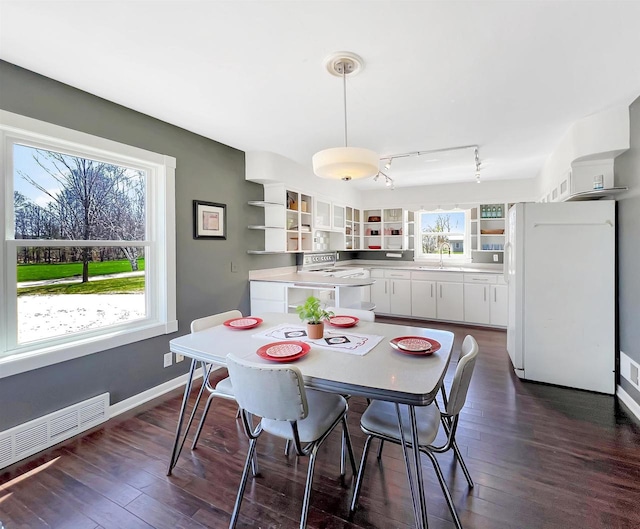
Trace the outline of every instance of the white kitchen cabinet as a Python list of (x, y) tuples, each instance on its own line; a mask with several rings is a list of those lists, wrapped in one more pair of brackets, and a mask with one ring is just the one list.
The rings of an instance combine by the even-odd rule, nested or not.
[(314, 202), (315, 209), (313, 226), (315, 230), (320, 230), (331, 231), (332, 227), (331, 216), (332, 218), (332, 206), (331, 202), (317, 197)]
[(495, 285), (491, 285), (490, 296), (490, 302), (491, 306), (490, 313), (490, 325), (501, 326), (507, 327), (508, 322), (508, 287), (504, 284), (497, 284)]
[(340, 231), (344, 230), (345, 226), (345, 216), (346, 210), (345, 206), (339, 205), (334, 203), (332, 206), (332, 230)]
[(412, 287), (412, 316), (451, 321), (464, 321), (464, 290), (463, 281), (464, 277), (463, 273), (430, 271), (416, 271), (411, 273)]
[(375, 312), (377, 313), (390, 314), (390, 301), (388, 280), (382, 278), (376, 277), (372, 273), (372, 277), (375, 277), (375, 281), (370, 288), (370, 297), (371, 301), (375, 306)]
[(411, 311), (412, 316), (429, 319), (437, 319), (437, 281), (411, 280), (411, 302), (412, 306)]
[(311, 228), (312, 220), (312, 196), (287, 188), (280, 184), (264, 185), (264, 200), (249, 201), (249, 205), (264, 208), (264, 223), (257, 225), (249, 225), (248, 228), (254, 230), (262, 230), (264, 234), (264, 250), (249, 250), (250, 253), (295, 252), (313, 250), (313, 244)]
[(476, 284), (464, 283), (464, 321), (469, 323), (490, 324), (490, 315), (491, 303), (490, 305), (491, 294), (490, 290), (492, 285), (488, 284)]
[(376, 281), (371, 288), (371, 300), (376, 306), (375, 311), (379, 313), (402, 316), (410, 316), (412, 308), (411, 305), (411, 283), (410, 279), (411, 275), (410, 271), (394, 270), (372, 270), (372, 276)]
[(438, 282), (437, 287), (437, 318), (441, 320), (454, 321), (463, 321), (464, 317), (464, 292), (463, 283), (445, 282)]
[(360, 210), (352, 207), (346, 206), (345, 237), (345, 242), (344, 249), (349, 250), (356, 250), (360, 249), (360, 236), (361, 232), (360, 227)]
[(250, 292), (251, 314), (261, 314), (267, 312), (287, 313), (286, 289), (287, 285), (281, 282), (255, 281), (250, 281)]

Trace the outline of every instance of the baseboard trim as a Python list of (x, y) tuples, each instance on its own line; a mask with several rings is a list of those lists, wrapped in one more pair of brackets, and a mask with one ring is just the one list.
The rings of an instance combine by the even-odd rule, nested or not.
[[(149, 401), (173, 390), (185, 385), (189, 377), (189, 373), (180, 376), (121, 401), (109, 407), (110, 416), (111, 418), (128, 411)], [(202, 369), (198, 368), (195, 373), (194, 380), (202, 377)], [(215, 367), (212, 372), (221, 368)]]
[(640, 421), (640, 404), (637, 403), (622, 387), (618, 385), (617, 387), (616, 394), (619, 400), (623, 402), (626, 406), (635, 416)]

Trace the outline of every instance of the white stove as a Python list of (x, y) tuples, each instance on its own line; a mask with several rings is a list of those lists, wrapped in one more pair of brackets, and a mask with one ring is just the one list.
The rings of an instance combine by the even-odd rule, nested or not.
[(313, 253), (303, 254), (302, 258), (302, 262), (298, 264), (298, 272), (311, 273), (315, 273), (325, 277), (356, 278), (369, 277), (369, 271), (362, 268), (352, 267), (340, 267), (336, 266), (337, 258), (336, 252), (323, 252), (321, 253)]

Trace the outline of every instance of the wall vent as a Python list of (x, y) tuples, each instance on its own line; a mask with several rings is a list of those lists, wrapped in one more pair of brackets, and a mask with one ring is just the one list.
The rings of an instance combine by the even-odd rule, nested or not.
[(0, 469), (56, 444), (108, 420), (109, 416), (109, 392), (62, 409), (0, 433)]

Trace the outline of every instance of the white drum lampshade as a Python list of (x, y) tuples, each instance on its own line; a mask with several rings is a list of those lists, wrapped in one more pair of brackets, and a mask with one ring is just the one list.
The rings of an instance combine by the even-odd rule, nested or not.
[(379, 171), (379, 157), (377, 153), (369, 149), (353, 147), (340, 147), (321, 150), (312, 157), (313, 170), (316, 175), (322, 178), (348, 180), (370, 177), (375, 176)]

